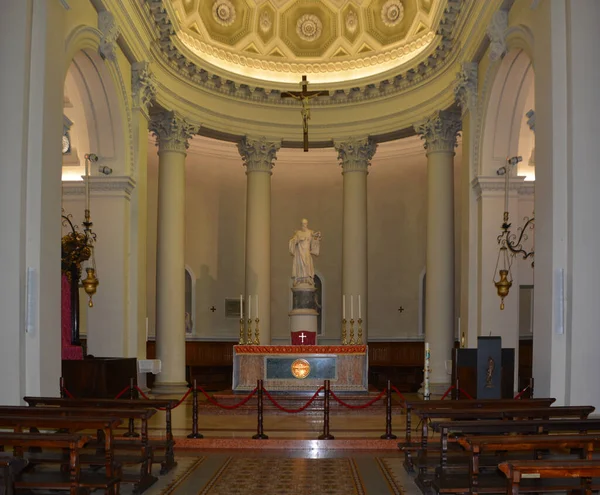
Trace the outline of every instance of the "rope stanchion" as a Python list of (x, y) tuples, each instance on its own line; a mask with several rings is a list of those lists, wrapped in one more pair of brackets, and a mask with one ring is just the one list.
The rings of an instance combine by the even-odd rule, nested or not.
[(392, 434), (392, 389), (391, 382), (392, 381), (388, 380), (386, 390), (386, 430), (385, 434), (381, 435), (380, 439), (395, 439), (398, 437)]
[(333, 440), (334, 436), (330, 434), (329, 429), (329, 404), (330, 384), (330, 380), (325, 380), (324, 383), (324, 426), (323, 433), (317, 438), (320, 440)]
[(257, 433), (251, 437), (253, 439), (268, 439), (268, 435), (264, 434), (263, 427), (263, 380), (258, 379), (257, 382), (257, 387), (256, 389), (258, 393), (257, 398)]
[[(136, 438), (141, 435), (135, 431), (135, 424), (133, 418), (129, 418), (128, 425), (128, 432), (124, 433), (124, 437), (131, 438)], [(130, 383), (128, 388), (129, 392), (129, 396), (130, 400), (135, 399), (136, 388), (135, 379), (130, 377)], [(115, 398), (119, 398), (120, 394)]]
[(237, 404), (229, 405), (222, 404), (217, 401), (205, 391), (202, 387), (198, 387), (198, 389), (207, 399), (210, 403), (216, 406), (224, 409), (231, 410), (236, 409), (242, 406), (248, 402), (258, 390), (258, 388), (256, 388), (250, 392), (248, 396), (247, 396), (238, 403)]
[(324, 388), (325, 387), (321, 386), (317, 390), (313, 396), (302, 406), (296, 409), (289, 409), (284, 407), (280, 405), (266, 389), (263, 389), (263, 391), (266, 396), (273, 404), (276, 407), (280, 410), (287, 413), (293, 414), (301, 412), (308, 408), (317, 397)]
[(195, 379), (193, 380), (192, 395), (192, 433), (187, 436), (187, 438), (194, 439), (200, 439), (204, 436), (198, 432), (198, 399), (197, 380)]
[(331, 390), (330, 393), (334, 400), (343, 406), (349, 409), (363, 409), (369, 407), (382, 398), (386, 394), (386, 390), (382, 390), (380, 394), (366, 403), (361, 405), (355, 405), (349, 404), (345, 402), (341, 399)]

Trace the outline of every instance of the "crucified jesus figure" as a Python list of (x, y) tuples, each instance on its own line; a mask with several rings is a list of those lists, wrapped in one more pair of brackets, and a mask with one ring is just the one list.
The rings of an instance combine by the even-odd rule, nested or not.
[(303, 124), (303, 139), (304, 151), (308, 153), (308, 121), (310, 118), (310, 100), (318, 96), (325, 95), (329, 95), (329, 91), (308, 91), (308, 83), (306, 75), (303, 75), (301, 83), (302, 91), (291, 91), (280, 94), (282, 98), (290, 97), (301, 102), (302, 107), (301, 112)]

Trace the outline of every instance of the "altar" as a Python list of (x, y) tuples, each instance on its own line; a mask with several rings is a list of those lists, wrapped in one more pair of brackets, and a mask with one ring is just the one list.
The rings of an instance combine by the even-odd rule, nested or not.
[(251, 392), (256, 386), (258, 379), (262, 379), (264, 387), (269, 391), (282, 392), (315, 391), (323, 384), (324, 380), (330, 380), (331, 389), (337, 392), (368, 392), (368, 354), (366, 345), (338, 345), (332, 346), (304, 345), (235, 345), (233, 353), (233, 378), (232, 387), (234, 392)]

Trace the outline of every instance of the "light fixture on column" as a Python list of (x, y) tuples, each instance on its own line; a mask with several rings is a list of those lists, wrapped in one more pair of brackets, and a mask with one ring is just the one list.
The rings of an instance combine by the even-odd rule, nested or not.
[(512, 225), (509, 221), (509, 194), (510, 170), (523, 160), (521, 156), (516, 156), (507, 160), (507, 165), (504, 166), (497, 170), (497, 174), (505, 177), (505, 197), (502, 229), (497, 238), (499, 249), (495, 272), (494, 273), (494, 284), (497, 290), (497, 293), (501, 300), (500, 310), (504, 310), (504, 298), (508, 296), (512, 283), (512, 278), (511, 267), (514, 256), (521, 255), (523, 259), (532, 258), (532, 268), (534, 265), (533, 259), (534, 255), (534, 249), (528, 252), (523, 247), (523, 243), (528, 239), (527, 230), (533, 231), (535, 219), (526, 217), (524, 219), (524, 225), (517, 228), (516, 234), (510, 230)]
[(63, 225), (69, 225), (71, 231), (63, 237), (61, 242), (62, 250), (62, 269), (70, 280), (77, 281), (81, 278), (83, 267), (87, 275), (81, 282), (85, 291), (89, 297), (88, 307), (93, 307), (92, 297), (96, 292), (99, 282), (97, 277), (94, 250), (94, 246), (97, 236), (92, 229), (93, 225), (90, 214), (90, 193), (89, 189), (90, 169), (90, 162), (98, 162), (98, 156), (94, 154), (85, 154), (85, 205), (83, 227), (83, 232), (79, 231), (77, 226), (72, 223), (72, 214), (62, 214)]

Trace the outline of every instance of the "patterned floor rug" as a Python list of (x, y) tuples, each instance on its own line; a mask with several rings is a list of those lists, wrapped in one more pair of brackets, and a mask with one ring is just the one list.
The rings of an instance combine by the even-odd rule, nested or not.
[[(156, 491), (158, 489), (161, 495), (169, 495), (174, 493), (178, 488), (190, 475), (194, 473), (199, 466), (203, 463), (206, 458), (204, 457), (197, 457), (193, 458), (188, 458), (178, 459), (178, 466), (175, 472), (159, 479), (158, 485), (152, 488)], [(120, 494), (124, 494), (122, 490)]]
[(315, 459), (293, 458), (230, 457), (207, 485), (200, 491), (199, 495), (264, 495), (268, 494), (289, 495), (367, 495), (353, 459), (349, 458)]

